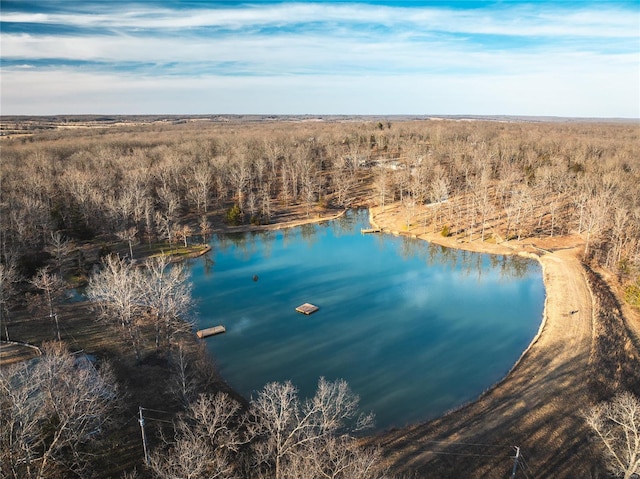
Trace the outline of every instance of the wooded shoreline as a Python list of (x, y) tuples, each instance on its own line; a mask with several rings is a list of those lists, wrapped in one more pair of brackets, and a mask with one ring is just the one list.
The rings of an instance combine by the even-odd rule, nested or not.
[[(102, 258), (112, 253), (140, 261), (162, 243), (171, 251), (214, 233), (272, 230), (338, 218), (350, 207), (370, 207), (375, 227), (448, 247), (495, 254), (522, 254), (541, 261), (547, 295), (543, 322), (535, 339), (506, 377), (477, 400), (438, 419), (368, 438), (369, 443), (379, 443), (393, 472), (424, 477), (504, 477), (510, 467), (511, 446), (520, 446), (536, 477), (584, 477), (600, 467), (580, 410), (625, 389), (640, 395), (638, 348), (640, 317), (632, 305), (640, 279), (640, 201), (634, 193), (640, 183), (640, 135), (634, 123), (517, 123), (437, 121), (390, 121), (373, 122), (167, 122), (59, 129), (46, 124), (46, 131), (3, 139), (2, 188), (0, 192), (0, 263), (4, 272), (19, 272), (23, 280), (2, 282), (2, 334), (38, 345), (51, 338), (51, 315), (34, 313), (42, 297), (29, 278), (42, 266), (77, 284), (89, 279)], [(142, 345), (139, 363), (97, 322), (86, 304), (56, 306), (69, 346), (113, 359), (123, 387), (147, 407), (181, 409), (166, 393), (167, 372), (175, 352)], [(125, 455), (114, 450), (108, 475), (141, 464), (135, 424), (116, 440), (128, 443)], [(192, 361), (208, 372), (199, 379), (208, 391), (226, 388), (191, 335)], [(488, 454), (489, 445), (504, 447), (499, 454)], [(140, 333), (153, 337), (154, 331), (143, 326)]]
[[(373, 208), (372, 224), (394, 234), (406, 234), (444, 246), (491, 254), (516, 254), (536, 259), (542, 266), (546, 293), (544, 313), (538, 333), (506, 376), (475, 400), (432, 421), (382, 433), (375, 438), (388, 453), (389, 463), (394, 471), (401, 473), (417, 473), (421, 477), (455, 477), (500, 478), (509, 472), (509, 462), (504, 455), (495, 457), (486, 453), (493, 450), (492, 445), (517, 446), (526, 452), (533, 477), (574, 477), (590, 473), (584, 465), (591, 453), (587, 431), (581, 416), (591, 402), (608, 397), (601, 390), (594, 399), (594, 382), (588, 377), (601, 367), (593, 357), (598, 339), (595, 331), (604, 306), (598, 304), (591, 291), (595, 280), (606, 296), (615, 297), (601, 279), (589, 280), (584, 266), (579, 260), (584, 244), (566, 245), (558, 251), (541, 252), (546, 246), (543, 241), (535, 241), (538, 246), (517, 244), (456, 243), (455, 239), (439, 237), (429, 233), (398, 231), (400, 218), (392, 213), (382, 215), (379, 208)], [(620, 360), (640, 372), (640, 355), (637, 347)], [(620, 379), (601, 377), (599, 387), (612, 391), (621, 387)], [(638, 316), (625, 319), (620, 309), (617, 314), (622, 327), (639, 328)], [(572, 455), (557, 463), (558, 451), (571, 444)], [(468, 454), (478, 455), (471, 460), (450, 460), (450, 456)], [(626, 345), (632, 344), (633, 330), (625, 330)], [(568, 369), (572, 371), (571, 379), (557, 373)], [(526, 408), (525, 404), (545, 404), (543, 414), (540, 406)], [(630, 382), (638, 389), (639, 372)], [(471, 450), (464, 444), (475, 444)]]

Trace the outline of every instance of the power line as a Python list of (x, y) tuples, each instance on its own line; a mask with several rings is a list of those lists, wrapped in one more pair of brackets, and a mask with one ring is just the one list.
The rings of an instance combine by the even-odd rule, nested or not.
[(481, 457), (490, 457), (503, 458), (508, 457), (503, 455), (487, 454), (464, 453), (458, 453), (441, 451), (423, 450), (422, 452), (435, 454), (446, 455), (458, 456)]
[[(165, 414), (173, 416), (173, 413), (165, 411), (148, 408), (146, 408), (139, 406), (141, 407), (139, 407), (141, 411), (158, 413), (163, 414)], [(173, 424), (173, 421), (169, 420), (151, 417), (150, 418), (147, 414), (146, 419), (147, 419), (159, 422), (162, 422), (166, 423)]]
[(151, 420), (157, 422), (161, 422), (170, 424), (174, 424), (173, 421), (165, 420), (151, 417), (147, 416), (145, 416), (146, 419)]
[(63, 329), (68, 336), (74, 341), (76, 345), (80, 345), (80, 343), (68, 330), (64, 325), (65, 324), (61, 324), (62, 329)]
[(127, 425), (133, 421), (136, 420), (137, 422), (138, 418), (137, 416), (133, 416), (122, 425)]
[(162, 419), (150, 417), (145, 417), (143, 413), (145, 411), (153, 412), (172, 415), (173, 413), (166, 411), (158, 410), (139, 406), (139, 416), (137, 419), (140, 424), (144, 455), (146, 464), (149, 465), (150, 459), (148, 448), (148, 443), (145, 428), (145, 419), (164, 423), (173, 424), (173, 421)]
[[(441, 444), (452, 447), (454, 446), (481, 447), (490, 448), (509, 449), (513, 449), (513, 446), (509, 446), (504, 444), (493, 444), (477, 443), (441, 440), (429, 440), (424, 443)], [(424, 453), (429, 453), (439, 455), (444, 455), (464, 457), (488, 457), (501, 458), (505, 459), (514, 456), (509, 456), (506, 450), (503, 454), (484, 454), (468, 452), (455, 452), (441, 451), (426, 449), (419, 449)], [(398, 447), (391, 447), (391, 449), (398, 449)], [(516, 448), (517, 451), (520, 448)]]
[(159, 410), (149, 408), (141, 407), (140, 407), (142, 410), (147, 411), (155, 412), (160, 413), (172, 415), (173, 413), (171, 412)]
[(486, 447), (507, 448), (511, 448), (511, 446), (503, 444), (494, 444), (472, 443), (455, 441), (435, 440), (424, 441), (424, 442), (431, 443), (437, 443), (451, 445), (462, 445), (471, 446)]
[(521, 452), (520, 458), (521, 456), (522, 465), (523, 463), (524, 468), (522, 468), (523, 472), (525, 473), (525, 477), (533, 479), (533, 474), (529, 475), (529, 474), (527, 471), (531, 472), (531, 469), (528, 464), (524, 457), (524, 456)]

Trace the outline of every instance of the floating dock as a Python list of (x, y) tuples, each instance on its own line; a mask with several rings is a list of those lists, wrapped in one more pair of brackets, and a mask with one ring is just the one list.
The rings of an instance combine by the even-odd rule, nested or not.
[(221, 325), (197, 331), (196, 335), (197, 333), (198, 338), (205, 338), (214, 335), (215, 335), (227, 332), (226, 331), (225, 327)]
[(367, 234), (376, 233), (380, 233), (382, 229), (378, 228), (362, 228), (361, 230), (361, 234)]
[(308, 315), (312, 314), (319, 310), (319, 307), (309, 303), (306, 303), (296, 308), (296, 311), (303, 314)]

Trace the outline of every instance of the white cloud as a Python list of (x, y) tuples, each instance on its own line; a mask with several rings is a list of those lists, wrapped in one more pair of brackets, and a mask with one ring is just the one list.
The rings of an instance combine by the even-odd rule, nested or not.
[[(303, 3), (189, 10), (151, 10), (138, 7), (120, 12), (39, 14), (3, 13), (4, 22), (29, 22), (91, 28), (76, 34), (0, 33), (2, 45), (2, 108), (4, 114), (69, 113), (208, 113), (212, 112), (275, 113), (317, 113), (512, 114), (578, 116), (640, 116), (638, 90), (640, 72), (637, 46), (640, 33), (638, 14), (613, 7), (572, 11), (531, 5), (475, 10), (431, 8), (397, 8), (368, 5)], [(216, 27), (226, 31), (201, 31), (200, 27)], [(484, 36), (510, 36), (508, 40)]]
[(51, 14), (3, 13), (3, 21), (69, 25), (79, 27), (102, 27), (112, 29), (183, 29), (205, 27), (240, 29), (262, 26), (282, 26), (313, 22), (329, 25), (383, 25), (395, 28), (402, 27), (453, 32), (524, 36), (555, 35), (565, 36), (572, 35), (595, 37), (607, 36), (620, 37), (637, 37), (639, 21), (638, 16), (627, 10), (604, 6), (597, 9), (574, 9), (543, 6), (503, 6), (479, 10), (468, 10), (425, 7), (411, 7), (405, 8), (359, 4), (323, 4), (297, 3), (262, 5), (250, 5), (239, 8), (187, 9), (146, 9), (138, 7), (113, 14), (111, 10), (100, 13), (73, 14), (65, 13)]
[(588, 51), (571, 50), (561, 47), (537, 51), (516, 50), (496, 51), (439, 41), (415, 43), (398, 38), (380, 42), (364, 41), (358, 38), (295, 34), (275, 36), (258, 35), (240, 38), (209, 39), (203, 38), (158, 38), (151, 41), (145, 38), (125, 36), (100, 37), (96, 36), (85, 37), (80, 41), (72, 37), (36, 36), (21, 34), (5, 34), (3, 38), (3, 54), (6, 59), (34, 60), (62, 58), (73, 61), (91, 61), (106, 62), (105, 68), (124, 67), (131, 61), (158, 65), (178, 63), (177, 72), (183, 69), (183, 75), (194, 75), (193, 68), (206, 68), (207, 64), (214, 68), (219, 64), (227, 64), (229, 68), (240, 68), (223, 73), (242, 75), (332, 73), (346, 72), (356, 75), (360, 74), (449, 73), (457, 71), (461, 74), (487, 72), (507, 74), (529, 72), (552, 72), (557, 68), (588, 74), (604, 70), (617, 74), (637, 67), (638, 54), (606, 54)]

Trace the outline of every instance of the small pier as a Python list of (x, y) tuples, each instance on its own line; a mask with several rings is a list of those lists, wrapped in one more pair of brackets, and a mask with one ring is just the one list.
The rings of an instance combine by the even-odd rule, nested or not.
[(382, 229), (378, 228), (362, 228), (361, 230), (361, 234), (365, 234), (380, 233)]
[(200, 330), (196, 333), (198, 338), (204, 338), (226, 332), (226, 328), (221, 325), (217, 326)]
[(306, 304), (301, 305), (296, 308), (296, 311), (303, 314), (308, 315), (312, 314), (319, 310), (319, 307), (309, 303), (304, 303)]

